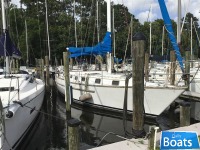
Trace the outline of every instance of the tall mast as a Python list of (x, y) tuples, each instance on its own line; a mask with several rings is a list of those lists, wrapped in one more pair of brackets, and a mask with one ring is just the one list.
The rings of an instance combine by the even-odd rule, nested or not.
[(163, 24), (163, 28), (162, 39), (162, 57), (164, 54), (164, 38), (165, 30), (165, 26)]
[(6, 60), (6, 65), (5, 63), (6, 68), (5, 72), (8, 76), (10, 74), (9, 63), (10, 61), (9, 56), (6, 56), (6, 22), (5, 11), (5, 7), (4, 0), (1, 0), (1, 5), (2, 3), (1, 7), (2, 5), (1, 9), (2, 7), (2, 17), (3, 31), (5, 35), (4, 48), (4, 52)]
[(47, 36), (48, 47), (49, 55), (49, 62), (51, 60), (50, 47), (49, 33), (48, 22), (48, 18), (47, 5), (47, 0), (45, 0), (46, 14), (46, 22)]
[(76, 21), (76, 11), (75, 0), (74, 1), (74, 16), (75, 30), (75, 36), (76, 48), (77, 46), (77, 34)]
[(27, 27), (27, 23), (25, 19), (25, 24), (26, 38), (26, 44), (27, 54), (27, 58), (26, 62), (27, 64), (27, 68), (29, 65), (29, 53), (28, 44), (28, 40)]
[(107, 31), (110, 32), (111, 32), (111, 0), (107, 0)]
[(98, 0), (97, 1), (96, 5), (97, 9), (97, 34), (98, 44), (100, 40), (99, 35), (99, 11)]
[(152, 29), (151, 16), (152, 8), (152, 4), (150, 7), (150, 12), (149, 16), (150, 20), (150, 42), (149, 40), (150, 46), (149, 44), (150, 47), (149, 52), (150, 50), (149, 54), (151, 55), (152, 51), (151, 42), (152, 44), (152, 36), (151, 38), (152, 34)]
[(113, 22), (112, 23), (113, 27), (112, 31), (113, 29), (113, 45), (114, 55), (114, 59), (116, 57), (115, 48), (115, 33), (114, 20), (114, 5), (112, 9), (113, 14), (112, 18)]
[[(111, 0), (107, 0), (107, 32), (111, 32)], [(108, 53), (107, 56), (107, 67), (108, 73), (111, 73), (112, 71), (112, 64), (111, 53)]]
[(181, 0), (178, 0), (178, 14), (177, 27), (177, 43), (180, 44), (181, 44)]
[(193, 49), (192, 44), (193, 46), (192, 37), (192, 32), (193, 22), (193, 18), (191, 16), (191, 59), (193, 59)]

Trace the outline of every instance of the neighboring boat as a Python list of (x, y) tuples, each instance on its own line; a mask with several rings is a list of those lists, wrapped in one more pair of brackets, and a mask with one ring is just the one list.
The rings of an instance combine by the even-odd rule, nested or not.
[(34, 78), (31, 74), (11, 74), (10, 61), (14, 57), (19, 57), (21, 54), (17, 48), (13, 44), (9, 36), (9, 32), (6, 30), (5, 11), (4, 4), (4, 0), (1, 0), (2, 6), (3, 29), (3, 33), (0, 38), (0, 56), (5, 56), (6, 62), (6, 66), (3, 72), (0, 76), (0, 97), (3, 107), (3, 115), (0, 120), (4, 120), (3, 124), (4, 128), (1, 128), (0, 145), (1, 149), (4, 150), (17, 149), (18, 145), (33, 124), (34, 120), (38, 114), (43, 102), (45, 90), (45, 86), (42, 80)]
[[(107, 60), (107, 71), (85, 71), (84, 69), (74, 70), (70, 70), (70, 83), (72, 87), (73, 102), (86, 105), (86, 104), (90, 106), (113, 111), (120, 111), (122, 112), (124, 104), (125, 103), (124, 99), (125, 87), (126, 89), (125, 83), (128, 78), (127, 74), (123, 73), (116, 74), (111, 72), (111, 37), (110, 14), (110, 0), (107, 0), (107, 32), (102, 42), (93, 47), (86, 47), (82, 48), (70, 47), (68, 49), (71, 53), (70, 57), (77, 57), (77, 56), (93, 54), (100, 55), (106, 55), (108, 59)], [(144, 110), (146, 114), (155, 115), (160, 115), (179, 95), (185, 91), (185, 87), (179, 87), (168, 85), (156, 83), (149, 82), (145, 82), (144, 101)], [(55, 81), (58, 89), (63, 95), (65, 92), (65, 85), (64, 76), (61, 69), (61, 73), (56, 74)], [(132, 88), (132, 79), (131, 77), (128, 85), (127, 106), (128, 111), (133, 111)]]

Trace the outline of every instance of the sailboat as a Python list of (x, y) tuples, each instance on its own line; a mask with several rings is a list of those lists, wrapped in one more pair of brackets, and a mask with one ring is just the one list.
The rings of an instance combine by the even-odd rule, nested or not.
[(15, 57), (20, 57), (21, 53), (15, 46), (11, 40), (9, 35), (9, 31), (6, 28), (6, 18), (5, 13), (4, 0), (1, 0), (2, 6), (3, 33), (0, 37), (0, 56), (5, 57), (6, 61), (6, 66), (4, 70), (3, 74), (0, 75), (0, 99), (2, 104), (1, 117), (1, 126), (0, 147), (4, 150), (17, 149), (17, 147), (30, 128), (33, 124), (35, 119), (38, 114), (43, 102), (45, 90), (45, 86), (42, 80), (34, 78), (31, 74), (21, 74), (19, 73), (15, 74), (11, 74), (11, 70), (10, 66), (11, 60)]
[[(73, 103), (81, 104), (105, 110), (113, 111), (122, 112), (124, 103), (125, 83), (128, 78), (126, 74), (122, 73), (112, 73), (111, 68), (111, 21), (110, 4), (110, 0), (107, 0), (107, 31), (103, 41), (99, 43), (93, 47), (83, 47), (79, 48), (73, 47), (68, 47), (67, 50), (71, 53), (70, 57), (77, 57), (77, 56), (93, 54), (107, 56), (107, 71), (96, 71), (70, 70), (70, 84), (72, 87)], [(145, 82), (144, 101), (144, 109), (146, 114), (155, 115), (160, 115), (179, 95), (185, 91), (185, 87), (167, 86), (157, 83)], [(58, 91), (63, 94), (65, 93), (65, 87), (64, 74), (60, 73), (56, 75), (55, 80)], [(133, 108), (132, 91), (132, 78), (130, 78), (128, 86), (127, 105), (127, 110), (132, 112)]]

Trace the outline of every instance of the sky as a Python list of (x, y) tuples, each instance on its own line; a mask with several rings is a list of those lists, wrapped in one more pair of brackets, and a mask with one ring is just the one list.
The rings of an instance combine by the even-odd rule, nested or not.
[[(114, 2), (114, 4), (122, 4), (128, 7), (130, 13), (134, 15), (143, 25), (144, 21), (147, 21), (149, 13), (150, 7), (152, 7), (152, 10), (150, 14), (152, 22), (153, 21), (157, 19), (162, 19), (162, 18), (158, 2), (158, 0), (110, 0)], [(187, 11), (191, 13), (200, 20), (200, 4), (200, 0), (181, 0), (182, 6), (182, 17), (184, 17)], [(177, 21), (177, 10), (178, 0), (165, 0), (166, 5), (169, 13), (170, 18), (176, 21)], [(11, 0), (12, 3), (19, 5), (19, 0)], [(200, 25), (200, 21), (199, 22), (199, 26)], [(108, 0), (104, 0), (106, 1)]]
[[(114, 2), (114, 4), (122, 4), (128, 7), (130, 13), (134, 15), (141, 23), (144, 23), (144, 21), (147, 21), (150, 8), (151, 6), (152, 8), (152, 12), (150, 13), (152, 21), (156, 19), (162, 19), (162, 15), (161, 14), (159, 5), (158, 0), (113, 0)], [(184, 17), (187, 11), (191, 13), (200, 20), (200, 0), (181, 0), (182, 8), (181, 6), (182, 12), (182, 17)], [(177, 16), (178, 0), (165, 0), (165, 3), (167, 7), (169, 14), (170, 18), (176, 21), (177, 21)], [(199, 24), (200, 26), (200, 22), (199, 20)]]

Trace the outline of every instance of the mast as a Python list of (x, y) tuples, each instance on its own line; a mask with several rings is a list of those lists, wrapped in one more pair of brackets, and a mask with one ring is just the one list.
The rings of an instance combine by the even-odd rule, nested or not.
[(99, 11), (98, 0), (97, 1), (96, 5), (97, 9), (97, 34), (98, 44), (100, 40), (99, 35)]
[(152, 40), (152, 36), (151, 38), (152, 32), (152, 28), (151, 19), (152, 5), (150, 7), (150, 17), (149, 15), (150, 21), (150, 52), (149, 52), (151, 56), (152, 51), (151, 53), (152, 49), (151, 46)]
[(26, 42), (27, 54), (27, 58), (26, 62), (27, 64), (27, 68), (29, 65), (29, 53), (28, 44), (28, 40), (27, 27), (27, 23), (25, 19), (25, 24), (26, 38)]
[(76, 21), (76, 11), (75, 7), (76, 9), (75, 4), (75, 0), (74, 1), (74, 16), (75, 30), (75, 36), (76, 48), (77, 46), (77, 34)]
[(193, 20), (192, 16), (191, 18), (191, 61), (193, 58), (193, 49), (192, 44), (193, 46), (192, 38), (192, 34), (193, 36), (192, 32)]
[(178, 0), (178, 14), (177, 27), (177, 42), (179, 46), (181, 43), (181, 0)]
[(177, 59), (181, 68), (182, 72), (184, 72), (183, 61), (180, 51), (180, 48), (179, 47), (173, 31), (171, 20), (168, 13), (164, 0), (158, 0), (160, 8), (164, 21), (167, 32), (168, 30), (168, 35), (172, 45), (175, 52), (176, 56)]
[[(107, 32), (111, 32), (111, 0), (107, 0)], [(111, 57), (111, 53), (108, 53), (107, 56), (107, 67), (108, 73), (111, 73), (112, 71), (112, 64)]]
[(111, 0), (107, 0), (107, 31), (110, 32), (111, 32)]
[(2, 20), (3, 28), (3, 32), (5, 35), (4, 48), (4, 52), (6, 60), (6, 62), (5, 67), (6, 67), (5, 71), (5, 75), (9, 75), (10, 73), (9, 64), (10, 60), (9, 56), (6, 56), (6, 22), (5, 11), (5, 7), (4, 0), (1, 0), (1, 4), (2, 8), (1, 6), (2, 10)]
[(113, 13), (112, 20), (113, 20), (112, 25), (113, 23), (113, 30), (112, 28), (113, 32), (113, 45), (114, 55), (114, 59), (116, 56), (115, 49), (116, 51), (115, 46), (115, 33), (114, 20), (114, 5), (112, 9)]
[(46, 14), (46, 20), (47, 34), (47, 40), (48, 44), (49, 58), (49, 62), (51, 60), (50, 47), (49, 33), (48, 22), (48, 18), (47, 5), (47, 0), (45, 0)]
[(164, 54), (164, 38), (165, 30), (165, 26), (163, 26), (162, 41), (162, 57)]

